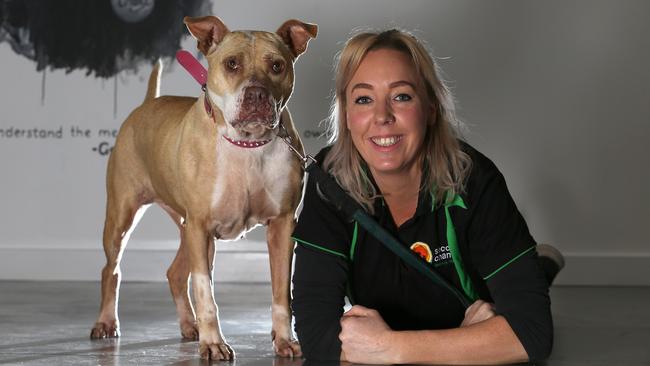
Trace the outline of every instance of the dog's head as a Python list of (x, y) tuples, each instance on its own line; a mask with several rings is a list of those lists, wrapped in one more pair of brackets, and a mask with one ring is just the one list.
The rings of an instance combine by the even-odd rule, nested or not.
[(221, 112), (230, 137), (244, 139), (253, 139), (262, 137), (278, 126), (281, 113), (292, 93), (294, 82), (294, 61), (307, 49), (308, 41), (317, 36), (317, 26), (296, 20), (290, 20), (281, 25), (275, 33), (259, 31), (230, 31), (219, 18), (212, 16), (195, 18), (186, 17), (184, 21), (190, 32), (197, 40), (199, 50), (204, 54), (209, 64), (207, 87), (210, 100)]

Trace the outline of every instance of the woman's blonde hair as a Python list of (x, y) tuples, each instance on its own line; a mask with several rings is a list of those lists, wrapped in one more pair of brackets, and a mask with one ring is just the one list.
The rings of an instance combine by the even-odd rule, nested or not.
[(346, 121), (346, 90), (348, 85), (363, 59), (368, 52), (379, 49), (391, 49), (403, 52), (408, 55), (419, 78), (418, 92), (423, 101), (424, 111), (435, 111), (427, 117), (425, 135), (422, 148), (423, 176), (421, 189), (428, 191), (435, 197), (436, 204), (442, 204), (464, 190), (464, 181), (471, 168), (471, 158), (462, 151), (458, 138), (460, 123), (456, 117), (453, 97), (447, 87), (439, 76), (441, 72), (424, 46), (413, 35), (400, 30), (392, 29), (387, 31), (361, 33), (349, 39), (339, 55), (336, 70), (335, 93), (329, 119), (328, 134), (332, 147), (323, 163), (324, 169), (332, 175), (348, 194), (368, 211), (373, 212), (373, 200), (380, 196), (367, 176), (365, 163), (353, 143)]

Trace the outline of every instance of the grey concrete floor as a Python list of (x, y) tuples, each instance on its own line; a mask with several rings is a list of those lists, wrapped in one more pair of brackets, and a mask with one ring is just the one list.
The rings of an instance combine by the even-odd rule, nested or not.
[[(183, 342), (180, 338), (175, 312), (166, 283), (123, 283), (120, 297), (121, 339), (90, 341), (88, 335), (97, 314), (99, 301), (99, 284), (95, 282), (32, 282), (0, 281), (0, 364), (44, 365), (205, 365), (197, 356), (198, 342)], [(554, 287), (551, 292), (556, 331), (554, 351), (551, 357), (544, 365), (650, 365), (650, 288), (636, 287), (619, 288), (611, 287)], [(237, 353), (236, 365), (308, 366), (309, 362), (277, 358), (273, 354), (270, 341), (270, 286), (266, 284), (232, 284), (216, 283), (215, 296), (219, 305), (222, 328), (229, 342)]]

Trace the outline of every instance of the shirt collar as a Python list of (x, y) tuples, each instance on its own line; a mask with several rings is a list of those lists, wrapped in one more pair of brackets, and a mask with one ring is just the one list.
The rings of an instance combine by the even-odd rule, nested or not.
[[(410, 220), (433, 212), (435, 208), (434, 187), (428, 191), (421, 189), (419, 190), (417, 207), (414, 216)], [(377, 197), (374, 201), (375, 216), (390, 214), (383, 197)], [(382, 194), (372, 174), (364, 163), (363, 169), (370, 182), (378, 193)], [(424, 182), (425, 177), (424, 173), (421, 178)], [(423, 186), (422, 181), (420, 186)]]

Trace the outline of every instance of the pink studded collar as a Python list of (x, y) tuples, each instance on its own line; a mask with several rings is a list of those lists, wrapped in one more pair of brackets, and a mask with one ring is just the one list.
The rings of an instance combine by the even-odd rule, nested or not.
[(265, 140), (234, 140), (224, 135), (224, 139), (236, 146), (243, 148), (253, 148), (260, 147), (264, 145), (265, 145), (271, 141), (271, 139)]

